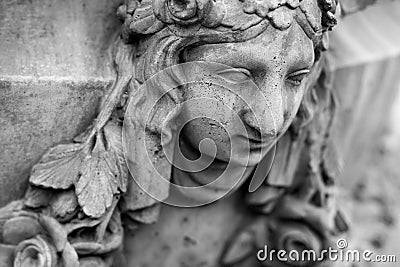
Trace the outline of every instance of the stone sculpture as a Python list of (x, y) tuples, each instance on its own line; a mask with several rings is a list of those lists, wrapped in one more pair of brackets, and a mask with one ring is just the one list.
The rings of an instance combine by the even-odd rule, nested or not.
[[(172, 142), (179, 127), (179, 117), (190, 123), (183, 130), (183, 147), (190, 157), (196, 158), (196, 148), (205, 137), (215, 141), (218, 163), (235, 156), (225, 152), (230, 150), (222, 125), (212, 125), (212, 120), (193, 120), (184, 117), (203, 108), (204, 103), (194, 103), (182, 108), (177, 108), (182, 103), (194, 98), (215, 98), (221, 92), (215, 86), (204, 83), (181, 85), (179, 74), (170, 71), (176, 86), (165, 94), (166, 78), (149, 83), (154, 75), (178, 64), (186, 62), (214, 62), (219, 66), (228, 66), (235, 69), (217, 70), (222, 78), (239, 82), (249, 80), (260, 89), (261, 97), (252, 97), (252, 92), (235, 92), (246, 95), (254, 109), (246, 110), (239, 100), (235, 100), (233, 113), (238, 113), (249, 134), (250, 143), (269, 135), (267, 149), (250, 149), (251, 164), (243, 168), (246, 177), (238, 185), (244, 185), (252, 177), (259, 177), (255, 191), (245, 193), (244, 200), (256, 219), (243, 225), (221, 253), (220, 266), (256, 266), (269, 263), (256, 262), (255, 254), (267, 243), (279, 248), (299, 250), (309, 248), (319, 251), (330, 244), (332, 236), (346, 230), (346, 224), (335, 206), (333, 189), (339, 166), (335, 149), (329, 137), (329, 130), (334, 116), (335, 102), (324, 52), (328, 44), (328, 32), (336, 23), (335, 12), (338, 4), (333, 0), (128, 0), (117, 10), (122, 22), (121, 34), (112, 46), (117, 80), (104, 98), (96, 119), (88, 129), (69, 143), (58, 145), (50, 149), (32, 169), (28, 189), (23, 199), (11, 203), (0, 209), (1, 254), (6, 266), (122, 266), (122, 245), (125, 229), (140, 231), (140, 225), (157, 222), (161, 202), (169, 198), (170, 184), (156, 179), (158, 174), (178, 185), (189, 186), (194, 183), (203, 185), (213, 181), (215, 162), (202, 173), (195, 174), (174, 168), (168, 160), (163, 149), (162, 137)], [(194, 200), (214, 199), (214, 192), (227, 193), (235, 186), (225, 180), (213, 190), (206, 190), (192, 196)], [(235, 123), (215, 105), (205, 114), (214, 114), (217, 121), (226, 120), (225, 126), (235, 132)], [(291, 262), (293, 266), (304, 266), (311, 263)], [(152, 109), (150, 123), (145, 114)], [(262, 117), (261, 126), (253, 121)], [(147, 139), (146, 148), (139, 145)], [(277, 142), (276, 152), (271, 146)], [(167, 120), (168, 127), (162, 127)]]

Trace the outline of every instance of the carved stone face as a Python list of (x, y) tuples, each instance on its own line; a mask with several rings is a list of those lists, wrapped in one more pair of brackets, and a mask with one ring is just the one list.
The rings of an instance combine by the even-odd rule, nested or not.
[[(200, 98), (221, 99), (224, 105), (215, 104), (219, 101), (195, 101), (185, 107), (181, 114), (184, 121), (188, 121), (196, 114), (205, 114), (204, 118), (198, 118), (187, 123), (183, 130), (183, 136), (187, 147), (183, 151), (197, 151), (201, 140), (209, 138), (215, 142), (217, 149), (216, 159), (226, 162), (235, 158), (239, 160), (244, 157), (248, 157), (246, 149), (241, 150), (235, 155), (231, 155), (231, 144), (246, 147), (250, 142), (250, 157), (248, 165), (255, 166), (266, 153), (268, 148), (288, 129), (298, 109), (304, 93), (304, 79), (312, 67), (314, 60), (314, 48), (312, 42), (297, 23), (293, 23), (291, 27), (282, 31), (270, 26), (262, 33), (255, 38), (241, 43), (225, 43), (204, 45), (187, 50), (184, 57), (185, 61), (198, 61), (215, 62), (227, 65), (236, 70), (221, 71), (218, 75), (228, 80), (239, 82), (250, 79), (257, 85), (259, 92), (255, 92), (255, 88), (242, 88), (240, 92), (230, 93), (215, 85), (194, 84), (187, 86), (185, 94), (186, 100)], [(234, 93), (238, 94), (251, 102), (246, 105), (241, 98), (236, 97)], [(239, 115), (240, 121), (233, 119)], [(243, 124), (248, 132), (243, 132)], [(252, 112), (247, 106), (252, 106)], [(207, 153), (207, 149), (201, 152)]]

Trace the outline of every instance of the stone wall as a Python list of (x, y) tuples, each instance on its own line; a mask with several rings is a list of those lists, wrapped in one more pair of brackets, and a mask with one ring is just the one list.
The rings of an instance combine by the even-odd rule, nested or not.
[(107, 49), (114, 35), (118, 33), (119, 23), (114, 14), (120, 1), (76, 0), (69, 1), (57, 0), (31, 1), (5, 0), (0, 2), (0, 150), (0, 207), (11, 201), (21, 197), (25, 190), (30, 168), (50, 146), (61, 141), (69, 140), (84, 129), (93, 119), (99, 99), (114, 79), (113, 71), (108, 62), (109, 55)]

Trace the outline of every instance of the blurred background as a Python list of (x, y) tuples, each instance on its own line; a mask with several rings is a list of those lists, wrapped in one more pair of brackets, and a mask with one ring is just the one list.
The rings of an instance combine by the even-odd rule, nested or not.
[[(343, 0), (344, 17), (332, 34), (331, 54), (335, 71), (335, 87), (338, 93), (340, 111), (334, 133), (343, 159), (343, 171), (339, 181), (338, 196), (339, 205), (350, 221), (351, 231), (348, 240), (350, 248), (365, 250), (369, 249), (377, 253), (397, 255), (398, 261), (400, 254), (400, 193), (400, 46), (400, 1), (350, 1)], [(364, 263), (358, 266), (398, 266), (399, 263), (373, 264), (368, 265)], [(357, 11), (369, 4), (374, 4), (363, 10)]]

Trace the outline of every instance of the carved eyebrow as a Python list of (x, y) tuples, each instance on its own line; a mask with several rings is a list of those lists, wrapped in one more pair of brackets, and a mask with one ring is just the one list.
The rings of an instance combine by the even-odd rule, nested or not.
[(289, 75), (289, 76), (293, 74), (294, 75), (299, 74), (303, 72), (305, 73), (310, 71), (312, 68), (314, 64), (314, 60), (312, 60), (313, 58), (307, 56), (296, 62), (294, 62), (294, 64), (288, 68), (287, 75)]
[(310, 69), (306, 68), (308, 69), (305, 68), (294, 72), (289, 73), (288, 77), (292, 77), (300, 75), (304, 75), (310, 73)]

